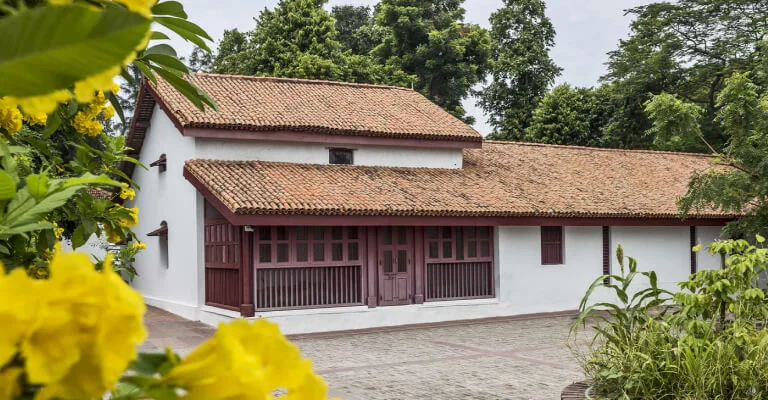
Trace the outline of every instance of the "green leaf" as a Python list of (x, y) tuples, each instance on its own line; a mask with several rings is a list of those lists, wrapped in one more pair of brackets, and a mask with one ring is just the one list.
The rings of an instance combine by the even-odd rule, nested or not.
[(86, 235), (84, 224), (79, 224), (75, 229), (72, 235), (72, 245), (73, 249), (77, 249), (86, 243), (88, 238), (91, 235)]
[(699, 252), (701, 250), (702, 246), (701, 244), (698, 244), (692, 248), (692, 252)]
[(38, 200), (46, 196), (48, 192), (48, 186), (49, 178), (43, 175), (32, 174), (34, 175), (29, 175), (26, 179), (27, 189), (34, 198)]
[(0, 234), (7, 236), (10, 235), (14, 235), (36, 231), (44, 230), (53, 228), (53, 224), (49, 222), (40, 222), (36, 223), (32, 223), (3, 230)]
[(135, 385), (128, 383), (121, 382), (116, 385), (115, 390), (111, 394), (110, 398), (114, 400), (132, 400), (141, 398), (142, 394), (140, 388)]
[(101, 10), (72, 5), (68, 6), (45, 6), (28, 9), (17, 14), (0, 18), (0, 36), (3, 42), (0, 50), (0, 96), (9, 95), (22, 97), (46, 94), (56, 90), (69, 88), (73, 83), (120, 65), (140, 44), (149, 30), (150, 21), (124, 8), (109, 8)]
[(139, 353), (135, 361), (129, 366), (129, 370), (145, 375), (152, 375), (158, 373), (162, 365), (171, 361), (168, 354), (164, 353)]
[[(32, 199), (31, 206), (29, 201), (24, 202), (26, 207), (18, 209), (13, 212), (9, 211), (5, 218), (4, 224), (13, 228), (24, 225), (37, 222), (46, 217), (48, 213), (65, 204), (78, 190), (82, 189), (82, 186), (72, 186), (46, 196), (43, 200), (35, 204), (34, 199)], [(19, 192), (29, 192), (24, 189)]]
[(203, 91), (184, 79), (178, 74), (168, 70), (154, 66), (151, 68), (156, 72), (197, 107), (201, 110), (204, 110), (204, 104), (217, 111), (218, 111), (218, 106)]
[(110, 102), (119, 118), (124, 125), (126, 121), (122, 107), (119, 102), (117, 98), (114, 93), (108, 92), (104, 92), (104, 93), (106, 97)]
[(79, 105), (77, 101), (72, 100), (67, 103), (67, 116), (70, 117), (74, 117), (74, 116), (79, 110)]
[(173, 16), (178, 18), (187, 19), (188, 16), (184, 10), (183, 5), (176, 1), (164, 1), (166, 2), (159, 3), (152, 7), (151, 12), (154, 15), (168, 15)]
[(145, 54), (143, 59), (149, 60), (153, 62), (159, 66), (176, 71), (180, 73), (188, 74), (189, 72), (188, 67), (182, 62), (175, 57), (162, 54)]
[(195, 24), (184, 19), (169, 17), (155, 17), (153, 20), (169, 29), (187, 41), (191, 42), (210, 53), (211, 51), (204, 39), (212, 40), (208, 34), (201, 28)]
[(758, 243), (762, 243), (765, 242), (765, 238), (759, 234), (756, 234), (756, 239)]
[(0, 200), (8, 200), (14, 198), (16, 194), (16, 185), (12, 177), (4, 170), (0, 170)]
[(105, 175), (94, 175), (90, 173), (86, 173), (81, 176), (74, 178), (70, 178), (63, 181), (62, 188), (66, 188), (77, 185), (89, 185), (96, 184), (113, 186), (118, 187), (123, 186), (118, 182), (112, 179)]
[(154, 75), (147, 65), (143, 62), (139, 60), (135, 60), (133, 63), (142, 73), (145, 76), (154, 84), (156, 85), (157, 83), (156, 77)]
[(148, 48), (143, 52), (144, 56), (151, 54), (161, 54), (173, 57), (177, 57), (177, 54), (174, 48), (167, 44), (159, 44)]
[(170, 38), (165, 34), (161, 32), (156, 31), (152, 31), (150, 38), (150, 40), (169, 40)]
[(49, 114), (47, 119), (45, 128), (42, 134), (45, 139), (49, 138), (59, 127), (61, 123), (61, 118), (58, 110)]

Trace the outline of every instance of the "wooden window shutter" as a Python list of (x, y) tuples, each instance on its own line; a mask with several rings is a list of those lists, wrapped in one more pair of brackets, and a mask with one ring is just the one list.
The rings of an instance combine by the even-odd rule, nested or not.
[(563, 226), (541, 226), (541, 256), (542, 264), (544, 265), (563, 264)]
[(695, 247), (697, 243), (696, 242), (696, 235), (697, 233), (696, 226), (691, 226), (690, 229), (690, 270), (691, 274), (695, 274), (698, 268), (697, 263), (697, 253), (693, 251), (693, 247)]

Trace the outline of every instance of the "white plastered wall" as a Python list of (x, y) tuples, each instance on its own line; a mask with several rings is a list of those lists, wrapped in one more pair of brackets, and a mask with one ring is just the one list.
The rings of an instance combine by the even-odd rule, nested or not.
[[(615, 250), (620, 243), (626, 257), (631, 257), (637, 260), (638, 266), (638, 271), (656, 271), (659, 287), (672, 291), (680, 290), (676, 283), (689, 279), (691, 260), (690, 227), (672, 227), (634, 226), (632, 227), (611, 227), (612, 273), (619, 274), (619, 267), (615, 257)], [(636, 278), (637, 288), (646, 287), (647, 280), (641, 276)]]
[(723, 227), (701, 226), (703, 227), (697, 227), (697, 232), (696, 243), (702, 245), (701, 249), (697, 254), (697, 265), (699, 270), (708, 269), (720, 269), (722, 262), (720, 255), (713, 255), (709, 254), (708, 249), (709, 244), (717, 240), (724, 240), (720, 235)]
[[(285, 333), (305, 333), (470, 319), (576, 310), (589, 285), (602, 274), (602, 227), (564, 227), (564, 265), (541, 265), (540, 227), (507, 226), (495, 228), (497, 299), (470, 300), (429, 303), (417, 305), (372, 308), (360, 307), (257, 313), (257, 317), (269, 319), (278, 323)], [(658, 273), (660, 286), (674, 291), (678, 282), (687, 278), (690, 268), (690, 231), (688, 227), (639, 227), (613, 226), (611, 230), (611, 266), (618, 274), (618, 265), (613, 256), (617, 244), (621, 242), (626, 255), (636, 258), (641, 272), (653, 269)], [(204, 307), (201, 313), (201, 321), (211, 324), (237, 316), (233, 313)], [(611, 292), (597, 290), (593, 295), (592, 301), (611, 300)], [(703, 239), (716, 235), (718, 229), (713, 226), (699, 229)], [(644, 278), (638, 278), (636, 289), (643, 288)]]
[(354, 148), (354, 164), (368, 166), (438, 168), (454, 169), (462, 167), (463, 158), (461, 149), (414, 148), (408, 147), (357, 145), (329, 145), (321, 143), (297, 143), (204, 138), (197, 138), (196, 157), (204, 159), (237, 160), (252, 160), (320, 164), (329, 164), (329, 147)]
[[(144, 295), (147, 304), (155, 305), (190, 319), (197, 319), (199, 307), (203, 302), (200, 288), (202, 284), (199, 240), (203, 201), (197, 191), (183, 176), (184, 161), (195, 157), (195, 142), (193, 138), (182, 136), (163, 111), (156, 107), (138, 160), (147, 166), (165, 152), (167, 160), (167, 171), (161, 173), (157, 167), (146, 170), (137, 166), (132, 178), (140, 188), (134, 201), (128, 202), (127, 207), (135, 206), (139, 207), (139, 224), (133, 229), (138, 239), (147, 245), (147, 249), (137, 256), (135, 265), (139, 274), (132, 284)], [(162, 239), (145, 235), (160, 227), (161, 221), (166, 221), (168, 228), (168, 265), (163, 261), (159, 246)]]

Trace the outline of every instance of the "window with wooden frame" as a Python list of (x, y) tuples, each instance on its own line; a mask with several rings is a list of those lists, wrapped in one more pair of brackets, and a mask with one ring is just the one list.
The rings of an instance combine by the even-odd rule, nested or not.
[(492, 261), (493, 257), (492, 252), (492, 248), (491, 227), (455, 227), (445, 226), (443, 227), (427, 227), (425, 230), (425, 256), (428, 262)]
[(337, 148), (329, 148), (329, 164), (348, 165), (354, 165), (354, 157), (352, 149)]
[(554, 265), (563, 264), (563, 226), (541, 226), (541, 261), (542, 265)]
[(359, 264), (361, 255), (361, 236), (358, 227), (317, 227), (301, 226), (295, 227), (274, 226), (257, 228), (255, 237), (256, 267), (277, 267), (326, 266)]

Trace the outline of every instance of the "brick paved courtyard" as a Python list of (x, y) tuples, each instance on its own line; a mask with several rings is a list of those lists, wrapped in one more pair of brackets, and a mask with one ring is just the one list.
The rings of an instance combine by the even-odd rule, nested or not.
[[(417, 399), (558, 399), (563, 386), (580, 379), (581, 374), (565, 344), (572, 317), (560, 316), (538, 319), (515, 320), (460, 324), (447, 326), (407, 329), (395, 329), (369, 333), (338, 335), (333, 334), (297, 337), (293, 339), (305, 356), (312, 359), (316, 369), (328, 382), (332, 395), (346, 400)], [(150, 335), (142, 350), (158, 350), (170, 345), (183, 354), (212, 334), (213, 329), (200, 323), (187, 321), (151, 307), (146, 317)]]

